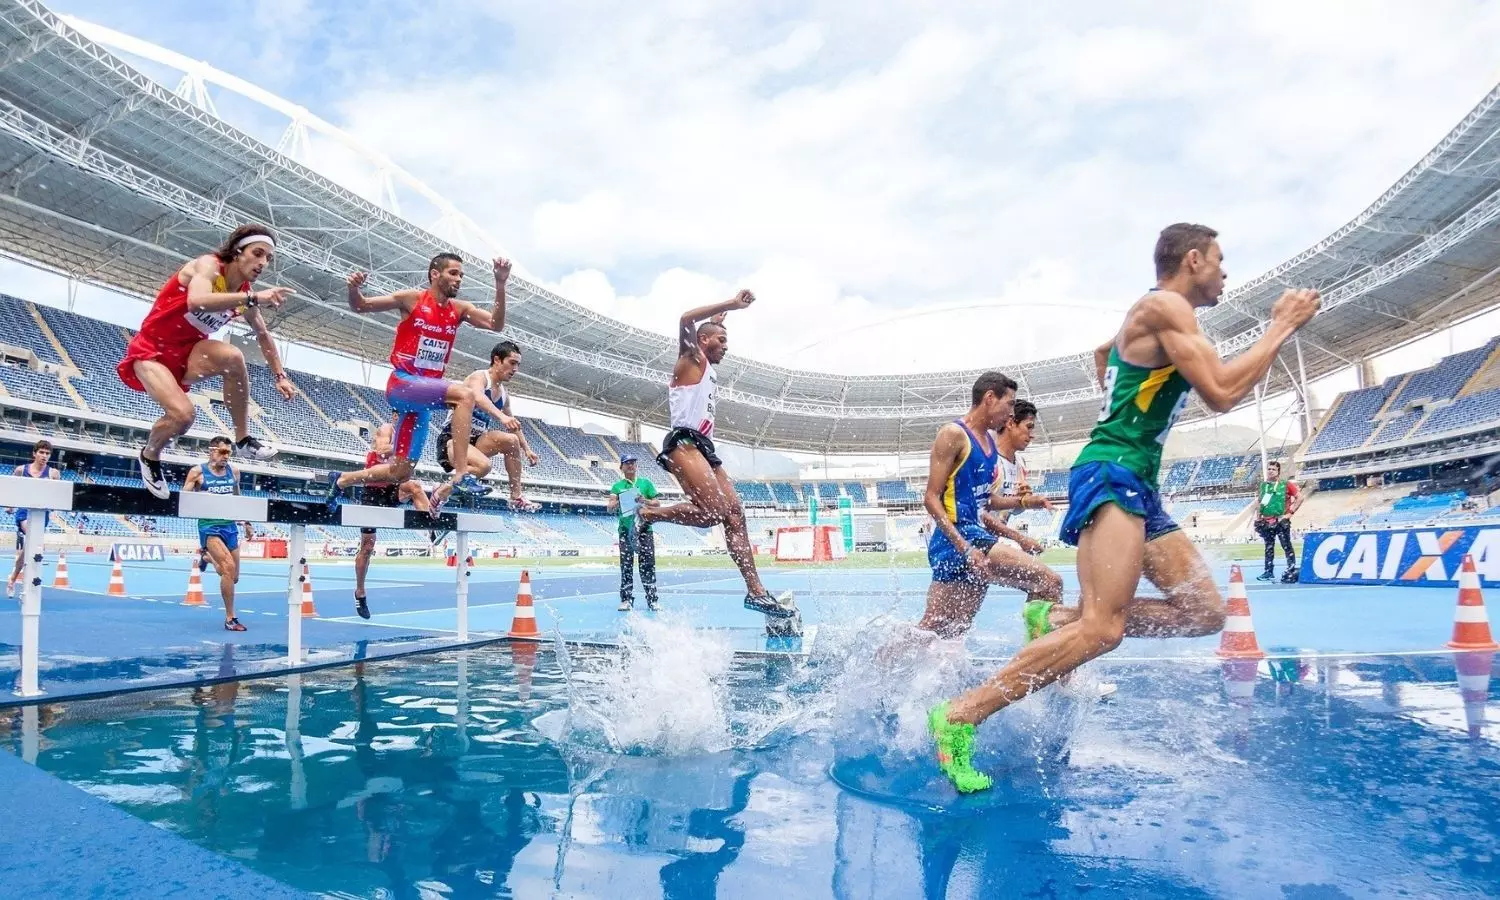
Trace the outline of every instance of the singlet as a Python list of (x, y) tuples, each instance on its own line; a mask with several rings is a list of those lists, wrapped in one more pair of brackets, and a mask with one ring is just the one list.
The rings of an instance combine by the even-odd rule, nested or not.
[[(1003, 496), (1010, 497), (1019, 495), (1021, 485), (1026, 482), (1026, 470), (1019, 457), (1013, 462), (997, 451), (997, 476), (994, 488)], [(1016, 510), (1005, 510), (1000, 512), (1000, 517), (1007, 521)], [(991, 434), (991, 440), (996, 439)]]
[[(503, 382), (492, 381), (488, 370), (484, 370), (485, 384), (485, 393), (496, 407), (503, 411), (509, 399)], [(471, 435), (478, 436), (499, 426), (493, 422), (491, 416), (476, 404), (473, 408), (471, 419)], [(450, 409), (442, 425), (441, 431), (451, 432), (453, 414)]]
[(712, 365), (706, 359), (703, 375), (698, 384), (681, 386), (669, 386), (669, 407), (670, 423), (673, 428), (686, 428), (694, 430), (707, 437), (711, 436), (714, 425), (717, 386), (716, 373)]
[(942, 504), (949, 520), (957, 525), (979, 525), (980, 514), (986, 507), (996, 479), (997, 459), (1001, 458), (990, 434), (990, 448), (987, 452), (984, 445), (962, 420), (955, 420), (968, 437), (968, 442), (942, 493)]
[(441, 303), (428, 291), (423, 291), (416, 306), (397, 326), (389, 362), (399, 372), (427, 377), (442, 377), (448, 363), (461, 319), (458, 305), (453, 302)]
[[(218, 495), (231, 495), (235, 494), (238, 477), (232, 466), (227, 465), (224, 474), (215, 474), (208, 463), (204, 462), (201, 466), (202, 485), (200, 490), (206, 493)], [(217, 526), (234, 524), (231, 520), (206, 518), (199, 520), (199, 528), (203, 529)]]
[[(182, 283), (180, 269), (161, 289), (141, 325), (139, 335), (157, 344), (176, 345), (191, 345), (209, 337), (226, 326), (240, 314), (236, 309), (221, 310), (216, 312), (192, 311), (188, 305), (188, 286)], [(213, 289), (215, 293), (230, 293), (224, 273), (224, 263), (219, 263), (219, 274), (214, 278)], [(236, 290), (242, 292), (248, 287), (248, 283), (242, 283)]]
[[(51, 478), (51, 465), (45, 466), (40, 475), (31, 475), (31, 464), (27, 463), (21, 467), (21, 477), (28, 477), (46, 479)], [(29, 518), (29, 509), (20, 507), (15, 510), (14, 522), (18, 525)], [(44, 529), (50, 521), (50, 511), (44, 511)]]
[(1133, 472), (1150, 488), (1157, 489), (1163, 448), (1169, 432), (1188, 402), (1191, 386), (1173, 365), (1152, 369), (1136, 366), (1121, 359), (1117, 348), (1112, 346), (1105, 371), (1103, 407), (1089, 441), (1080, 453), (1074, 465), (1100, 461), (1117, 463)]

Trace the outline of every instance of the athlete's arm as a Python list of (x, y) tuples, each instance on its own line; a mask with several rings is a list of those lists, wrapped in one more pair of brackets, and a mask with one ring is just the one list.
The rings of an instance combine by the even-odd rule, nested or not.
[(1320, 304), (1317, 290), (1287, 290), (1273, 307), (1271, 320), (1261, 338), (1246, 351), (1227, 363), (1220, 359), (1215, 348), (1200, 331), (1192, 308), (1184, 298), (1172, 292), (1159, 292), (1144, 302), (1139, 312), (1145, 319), (1144, 325), (1153, 332), (1169, 360), (1192, 386), (1211, 410), (1218, 413), (1230, 412), (1266, 376), (1284, 342), (1312, 317)]
[(368, 278), (365, 272), (354, 272), (347, 278), (348, 292), (348, 304), (351, 310), (357, 313), (366, 314), (398, 309), (408, 313), (422, 293), (414, 290), (402, 290), (389, 295), (366, 297), (361, 293), (361, 288)]
[[(194, 312), (220, 312), (245, 306), (248, 293), (241, 291), (220, 293), (215, 291), (215, 281), (219, 274), (218, 261), (213, 255), (205, 255), (186, 265), (181, 271), (181, 275), (187, 275), (187, 307)], [(273, 287), (249, 293), (257, 302), (273, 306), (279, 306), (291, 290), (283, 287)]]
[(1110, 340), (1095, 350), (1094, 355), (1096, 370), (1096, 381), (1102, 388), (1105, 382), (1105, 374), (1109, 356), (1115, 344), (1115, 337), (1112, 336)]
[(464, 314), (464, 320), (475, 326), (498, 332), (502, 330), (505, 324), (506, 294), (507, 283), (511, 270), (511, 261), (502, 257), (497, 257), (494, 261), (495, 296), (492, 310), (486, 311), (473, 304), (468, 304)]
[(958, 531), (955, 524), (949, 519), (941, 497), (949, 480), (957, 469), (967, 437), (961, 427), (950, 423), (941, 428), (933, 444), (930, 454), (928, 483), (924, 495), (924, 507), (936, 525), (962, 555), (967, 556), (972, 548)]
[(194, 466), (188, 472), (183, 485), (182, 490), (186, 492), (192, 492), (200, 489), (202, 481), (202, 473), (201, 466)]
[(243, 315), (246, 323), (253, 329), (258, 346), (274, 376), (277, 390), (285, 400), (291, 400), (294, 395), (292, 383), (280, 358), (275, 340), (258, 308), (248, 308)]

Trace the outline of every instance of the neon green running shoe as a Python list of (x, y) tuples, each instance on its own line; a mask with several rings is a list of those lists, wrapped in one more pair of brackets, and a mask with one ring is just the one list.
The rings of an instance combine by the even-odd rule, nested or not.
[(1024, 604), (1022, 612), (1023, 621), (1025, 625), (1027, 644), (1052, 631), (1050, 611), (1056, 602), (1048, 600), (1030, 600)]
[(929, 711), (928, 728), (936, 743), (937, 757), (941, 771), (949, 778), (960, 793), (970, 793), (985, 790), (992, 786), (992, 778), (974, 769), (972, 760), (975, 738), (975, 726), (969, 723), (953, 723), (948, 720), (949, 703), (945, 701)]

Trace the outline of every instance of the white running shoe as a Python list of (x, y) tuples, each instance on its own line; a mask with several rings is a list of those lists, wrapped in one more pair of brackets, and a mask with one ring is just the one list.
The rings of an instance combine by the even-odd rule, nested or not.
[(251, 435), (235, 443), (235, 455), (243, 458), (264, 461), (270, 460), (277, 455), (278, 451), (273, 447), (264, 445)]
[(160, 460), (153, 461), (145, 458), (142, 451), (138, 456), (138, 460), (141, 478), (144, 486), (152, 495), (160, 499), (168, 499), (170, 495), (170, 488), (164, 476)]

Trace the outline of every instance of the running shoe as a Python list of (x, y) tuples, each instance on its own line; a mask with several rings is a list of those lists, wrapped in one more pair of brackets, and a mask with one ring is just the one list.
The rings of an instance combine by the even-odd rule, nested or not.
[(633, 610), (633, 599), (622, 599), (617, 607), (617, 611), (622, 612), (629, 612)]
[(512, 497), (509, 501), (509, 506), (511, 510), (518, 512), (533, 513), (537, 512), (541, 509), (541, 505), (523, 497)]
[(355, 595), (355, 609), (357, 614), (360, 618), (368, 620), (371, 616), (368, 605), (366, 596)]
[(1273, 580), (1274, 575), (1272, 570), (1268, 569), (1258, 576), (1256, 580), (1262, 582), (1269, 582)]
[(325, 499), (326, 506), (330, 512), (337, 510), (346, 490), (339, 485), (338, 480), (341, 473), (337, 471), (328, 471), (329, 487)]
[(773, 596), (768, 592), (758, 596), (747, 594), (744, 601), (744, 607), (748, 610), (761, 613), (774, 618), (789, 618), (797, 614), (798, 610), (795, 605), (792, 591), (788, 591), (778, 596)]
[(648, 611), (655, 612), (659, 610), (659, 600), (656, 598), (648, 598), (647, 603)]
[(243, 632), (248, 629), (236, 618), (227, 619), (224, 623), (224, 628), (226, 631)]
[(1026, 642), (1029, 643), (1048, 633), (1052, 630), (1050, 619), (1050, 611), (1054, 605), (1054, 601), (1046, 600), (1030, 600), (1023, 605), (1022, 616), (1026, 634)]
[(264, 445), (251, 435), (235, 442), (235, 455), (248, 459), (260, 461), (267, 461), (276, 456), (278, 452), (275, 448)]
[(462, 478), (455, 489), (475, 497), (482, 497), (488, 494), (493, 490), (491, 486), (481, 481), (471, 473)]
[(146, 489), (154, 496), (160, 499), (168, 499), (170, 495), (170, 488), (164, 476), (160, 460), (151, 460), (144, 457), (144, 450), (138, 456), (138, 460), (142, 482)]
[(991, 778), (975, 769), (972, 763), (976, 730), (973, 724), (951, 722), (948, 717), (949, 703), (945, 701), (929, 711), (928, 728), (936, 746), (936, 755), (940, 770), (947, 776), (960, 793), (971, 793), (988, 789), (994, 784)]
[(1289, 584), (1298, 583), (1300, 574), (1298, 570), (1294, 568), (1288, 568), (1280, 580), (1283, 583)]

